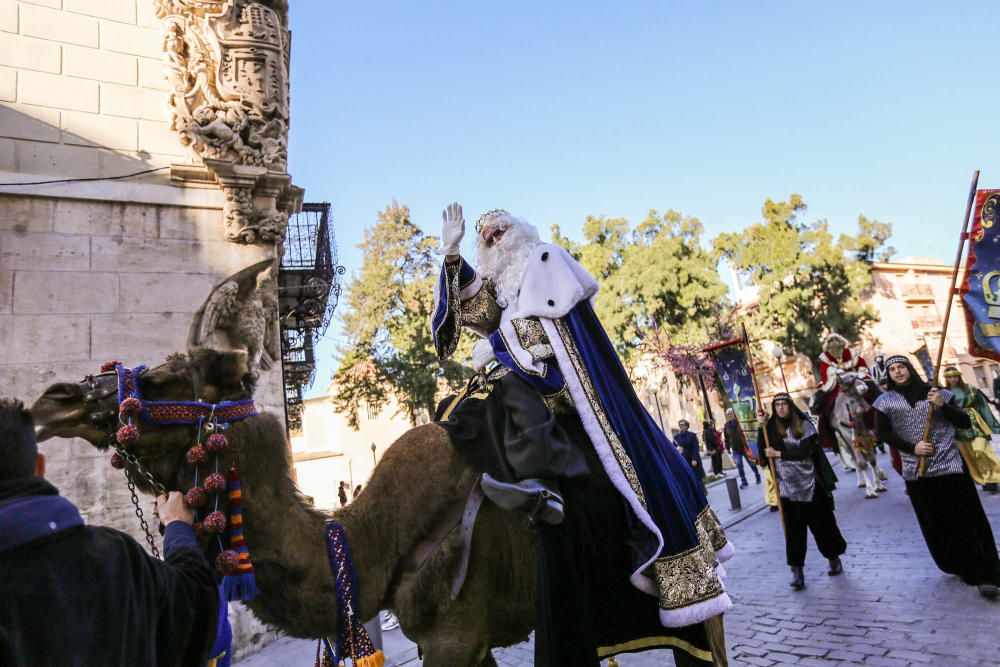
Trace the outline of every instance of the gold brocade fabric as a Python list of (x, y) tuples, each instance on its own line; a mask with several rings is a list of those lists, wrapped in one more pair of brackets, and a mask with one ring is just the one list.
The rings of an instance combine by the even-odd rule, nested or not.
[(961, 455), (964, 460), (975, 483), (980, 484), (1000, 483), (1000, 463), (991, 442), (985, 438), (980, 437), (970, 441), (966, 440), (956, 440), (956, 444)]
[(544, 330), (539, 320), (534, 317), (529, 318), (512, 318), (511, 323), (521, 347), (529, 352), (532, 356), (533, 361), (537, 362), (546, 360), (552, 357), (554, 353)]
[(575, 407), (570, 393), (568, 387), (564, 385), (562, 389), (554, 394), (544, 395), (543, 399), (549, 409), (555, 414), (560, 415), (573, 413)]
[(486, 338), (499, 327), (502, 310), (496, 300), (495, 288), (490, 281), (484, 280), (480, 289), (471, 297), (461, 303), (461, 324), (480, 336)]

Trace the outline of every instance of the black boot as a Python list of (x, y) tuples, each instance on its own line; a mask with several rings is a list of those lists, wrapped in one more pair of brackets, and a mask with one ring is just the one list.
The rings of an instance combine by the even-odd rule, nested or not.
[(499, 481), (485, 472), (480, 483), (485, 496), (505, 510), (517, 510), (526, 511), (532, 521), (539, 521), (550, 524), (560, 524), (564, 517), (564, 502), (560, 494), (553, 489), (551, 484), (535, 479), (528, 479), (513, 483)]
[(841, 574), (843, 571), (843, 566), (841, 561), (839, 557), (829, 560), (829, 566), (828, 576), (835, 576)]
[(790, 586), (796, 590), (802, 590), (805, 586), (803, 568), (801, 567), (792, 566), (791, 569), (793, 576)]

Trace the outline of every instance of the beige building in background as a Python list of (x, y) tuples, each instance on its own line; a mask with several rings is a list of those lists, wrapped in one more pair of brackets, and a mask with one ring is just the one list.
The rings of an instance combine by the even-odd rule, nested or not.
[[(908, 354), (920, 374), (924, 371), (914, 353), (925, 345), (933, 361), (937, 353), (953, 268), (937, 258), (907, 257), (897, 261), (876, 263), (872, 269), (873, 287), (866, 300), (878, 313), (878, 320), (866, 329), (860, 341), (851, 341), (852, 348), (860, 346), (862, 357), (871, 365), (876, 354)], [(969, 354), (965, 314), (960, 297), (954, 298), (942, 364), (942, 368), (953, 365), (960, 369), (966, 382), (985, 391), (986, 395), (992, 397), (992, 369), (1000, 367), (992, 361), (974, 357)], [(811, 369), (811, 360), (801, 355), (794, 358), (785, 357), (782, 361), (786, 378), (791, 394), (804, 405), (817, 388)], [(771, 354), (765, 359), (758, 359), (757, 370), (763, 396), (770, 396), (780, 390), (782, 381), (776, 358)], [(752, 308), (756, 297), (751, 291), (747, 306)], [(764, 344), (765, 351), (772, 349), (774, 344)]]
[[(48, 384), (97, 372), (103, 362), (116, 358), (127, 365), (160, 364), (170, 352), (185, 351), (193, 316), (221, 280), (260, 261), (279, 257), (287, 217), (301, 206), (302, 191), (292, 185), (287, 169), (288, 87), (288, 36), (286, 2), (241, 0), (191, 3), (163, 0), (0, 0), (0, 378), (4, 393), (32, 402)], [(79, 507), (86, 521), (139, 533), (122, 473), (108, 466), (108, 455), (79, 440), (56, 439), (43, 444), (50, 480)], [(262, 371), (257, 399), (263, 409), (284, 412), (280, 363)], [(270, 635), (243, 614), (233, 612), (237, 654), (246, 653)], [(277, 300), (273, 280), (259, 288), (265, 303)], [(219, 343), (220, 331), (200, 331), (200, 343)], [(276, 324), (265, 333), (276, 340)]]
[(305, 401), (301, 431), (292, 433), (291, 441), (297, 484), (304, 493), (312, 498), (317, 507), (328, 509), (339, 507), (338, 492), (340, 481), (347, 481), (350, 486), (349, 500), (357, 484), (366, 485), (375, 464), (393, 442), (412, 427), (407, 417), (393, 401), (380, 412), (371, 412), (364, 408), (358, 416), (359, 427), (355, 430), (349, 426), (346, 416), (335, 411), (331, 399), (335, 392), (335, 385), (330, 385), (325, 394)]

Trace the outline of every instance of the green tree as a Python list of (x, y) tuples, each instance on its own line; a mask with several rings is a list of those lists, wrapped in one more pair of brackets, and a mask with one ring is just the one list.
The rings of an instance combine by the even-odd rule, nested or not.
[(341, 319), (347, 342), (338, 349), (339, 368), (334, 375), (336, 391), (333, 401), (336, 410), (346, 415), (351, 426), (357, 429), (359, 408), (365, 403), (373, 412), (383, 409), (392, 397), (416, 425), (421, 414), (433, 414), (442, 386), (454, 389), (462, 385), (472, 371), (453, 359), (464, 359), (462, 351), (450, 360), (439, 360), (433, 346), (430, 319), (434, 304), (434, 286), (440, 266), (436, 252), (438, 239), (424, 234), (410, 219), (409, 208), (393, 202), (383, 211), (379, 212), (377, 224), (366, 229), (364, 241), (359, 246), (363, 253), (361, 267), (346, 289), (345, 307)]
[(716, 270), (717, 259), (701, 245), (702, 225), (698, 219), (670, 210), (663, 215), (652, 209), (645, 220), (632, 230), (626, 219), (588, 216), (584, 226), (585, 243), (572, 244), (554, 229), (554, 239), (580, 258), (581, 264), (602, 284), (596, 303), (596, 311), (622, 356), (629, 362), (637, 352), (649, 352), (667, 360), (671, 350), (680, 345), (697, 345), (706, 342), (705, 324), (713, 327), (721, 308), (725, 306), (727, 291)]
[(884, 244), (891, 234), (891, 225), (861, 215), (858, 219), (858, 233), (854, 236), (843, 234), (835, 240), (824, 219), (807, 224), (799, 219), (808, 207), (800, 195), (792, 194), (787, 201), (766, 200), (762, 209), (763, 220), (747, 227), (742, 232), (721, 234), (714, 241), (715, 251), (759, 289), (759, 301), (751, 323), (754, 337), (775, 340), (788, 350), (806, 355), (813, 361), (814, 373), (818, 373), (816, 359), (822, 350), (822, 338), (828, 332), (835, 331), (852, 340), (877, 317), (873, 309), (862, 301), (863, 295), (872, 288), (871, 267), (873, 262), (887, 260), (895, 252)]

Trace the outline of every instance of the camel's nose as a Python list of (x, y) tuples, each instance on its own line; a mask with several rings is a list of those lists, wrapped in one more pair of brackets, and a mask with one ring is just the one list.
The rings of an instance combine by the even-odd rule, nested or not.
[(53, 385), (48, 388), (42, 398), (54, 401), (76, 401), (82, 399), (82, 389), (78, 384), (65, 382), (61, 382)]

